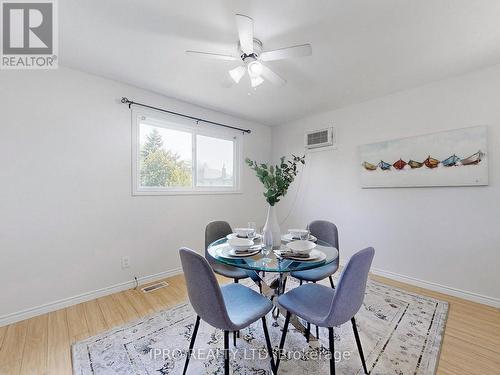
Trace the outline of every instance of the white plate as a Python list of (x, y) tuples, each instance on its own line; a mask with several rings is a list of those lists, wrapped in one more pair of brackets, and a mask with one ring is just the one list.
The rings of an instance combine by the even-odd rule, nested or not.
[[(227, 239), (236, 238), (247, 238), (245, 237), (238, 237), (236, 233), (232, 233), (226, 236)], [(256, 240), (260, 240), (262, 237), (262, 235), (260, 234), (256, 234), (255, 239), (254, 237), (254, 241)]]
[(242, 253), (240, 252), (238, 253), (233, 249), (227, 246), (223, 246), (225, 247), (221, 247), (216, 250), (216, 254), (220, 257), (225, 258), (239, 258), (253, 256), (259, 253), (261, 249), (260, 246), (257, 250)]
[(292, 241), (286, 244), (286, 247), (292, 251), (292, 252), (299, 253), (310, 253), (312, 249), (316, 248), (316, 244), (313, 242), (305, 240), (295, 240), (297, 241)]
[(254, 241), (244, 238), (242, 238), (235, 237), (230, 239), (227, 242), (230, 247), (237, 250), (244, 251), (254, 245)]
[[(323, 260), (326, 259), (326, 254), (322, 253), (324, 252), (314, 249), (310, 253), (308, 258), (298, 257), (294, 257), (286, 256), (288, 257), (282, 259), (289, 260), (287, 259), (294, 260), (307, 262), (310, 261), (318, 261), (318, 262)], [(276, 254), (279, 255), (279, 253)]]
[[(297, 241), (299, 239), (293, 238), (293, 236), (289, 233), (282, 236), (282, 241), (285, 242)], [(313, 235), (309, 235), (309, 241), (316, 242), (317, 240), (318, 239), (314, 236)]]

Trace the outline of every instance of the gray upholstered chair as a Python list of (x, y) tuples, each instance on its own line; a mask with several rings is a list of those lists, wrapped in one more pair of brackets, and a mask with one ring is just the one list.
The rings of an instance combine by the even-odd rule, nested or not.
[(276, 366), (277, 371), (288, 328), (290, 317), (293, 314), (311, 323), (321, 327), (327, 327), (329, 331), (329, 348), (331, 353), (330, 366), (330, 373), (335, 374), (334, 341), (334, 334), (333, 327), (338, 326), (350, 320), (352, 324), (356, 342), (361, 359), (364, 372), (368, 374), (354, 315), (359, 311), (364, 299), (368, 274), (374, 255), (374, 249), (369, 247), (353, 255), (345, 267), (340, 278), (336, 289), (317, 284), (307, 284), (291, 290), (278, 298), (278, 304), (287, 311), (284, 327), (279, 347), (279, 351)]
[(197, 314), (196, 322), (191, 339), (188, 353), (186, 357), (183, 375), (187, 370), (189, 361), (195, 341), (199, 325), (201, 319), (214, 327), (224, 331), (224, 360), (225, 374), (229, 374), (229, 331), (235, 332), (247, 327), (261, 318), (266, 342), (267, 350), (271, 359), (271, 367), (274, 373), (275, 368), (272, 350), (266, 323), (265, 315), (270, 312), (273, 306), (269, 299), (241, 284), (233, 283), (220, 287), (211, 266), (206, 259), (190, 249), (181, 248), (179, 252), (186, 282), (189, 299), (193, 308)]
[(213, 242), (221, 238), (225, 237), (233, 232), (231, 226), (225, 221), (212, 221), (206, 226), (205, 233), (205, 257), (209, 262), (215, 272), (220, 275), (230, 278), (234, 279), (236, 284), (241, 279), (247, 278), (248, 274), (242, 269), (222, 264), (216, 261), (208, 252), (208, 246)]
[[(339, 265), (338, 257), (337, 260), (327, 265), (309, 270), (292, 272), (291, 276), (298, 279), (302, 285), (303, 281), (315, 282), (328, 278), (333, 289), (334, 287), (332, 276), (338, 269)], [(326, 242), (339, 250), (338, 231), (336, 225), (328, 221), (321, 220), (317, 220), (310, 223), (308, 226), (310, 233), (320, 240)]]
[[(299, 280), (301, 286), (305, 280), (305, 282), (311, 282), (315, 283), (328, 277), (332, 288), (335, 288), (332, 276), (339, 268), (339, 257), (336, 260), (327, 265), (309, 270), (291, 272), (291, 276)], [(326, 242), (339, 250), (338, 230), (335, 224), (324, 220), (317, 220), (311, 222), (308, 226), (310, 233), (320, 240)], [(319, 330), (316, 325), (316, 337), (319, 337)], [(308, 324), (307, 330), (310, 331), (310, 324)]]

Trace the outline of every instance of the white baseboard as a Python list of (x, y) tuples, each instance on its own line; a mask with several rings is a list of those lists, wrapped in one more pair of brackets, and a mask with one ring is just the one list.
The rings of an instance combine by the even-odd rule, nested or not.
[(419, 279), (376, 268), (371, 268), (371, 273), (377, 275), (413, 285), (456, 297), (487, 305), (497, 308), (500, 308), (500, 299), (458, 289), (432, 282), (426, 281)]
[[(135, 280), (131, 280), (100, 289), (84, 293), (38, 306), (2, 316), (0, 316), (0, 327), (33, 317), (39, 315), (47, 313), (73, 305), (125, 290), (135, 287)], [(165, 278), (177, 275), (183, 272), (181, 268), (176, 268), (171, 270), (166, 271), (151, 275), (139, 277), (137, 282), (140, 284), (144, 284)]]

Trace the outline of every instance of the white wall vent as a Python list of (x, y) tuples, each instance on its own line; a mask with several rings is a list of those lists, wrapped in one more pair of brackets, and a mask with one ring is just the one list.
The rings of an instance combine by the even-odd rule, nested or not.
[(306, 133), (305, 138), (305, 148), (310, 150), (322, 148), (327, 147), (331, 148), (335, 146), (336, 141), (335, 132), (333, 127), (325, 129), (312, 131)]

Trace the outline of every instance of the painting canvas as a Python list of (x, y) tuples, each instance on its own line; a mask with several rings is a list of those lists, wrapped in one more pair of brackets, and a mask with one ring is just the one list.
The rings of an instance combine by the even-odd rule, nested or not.
[(361, 186), (365, 188), (386, 187), (414, 187), (437, 186), (467, 186), (488, 185), (488, 177), (487, 130), (486, 126), (474, 127), (412, 137), (359, 146), (359, 167), (361, 175)]

